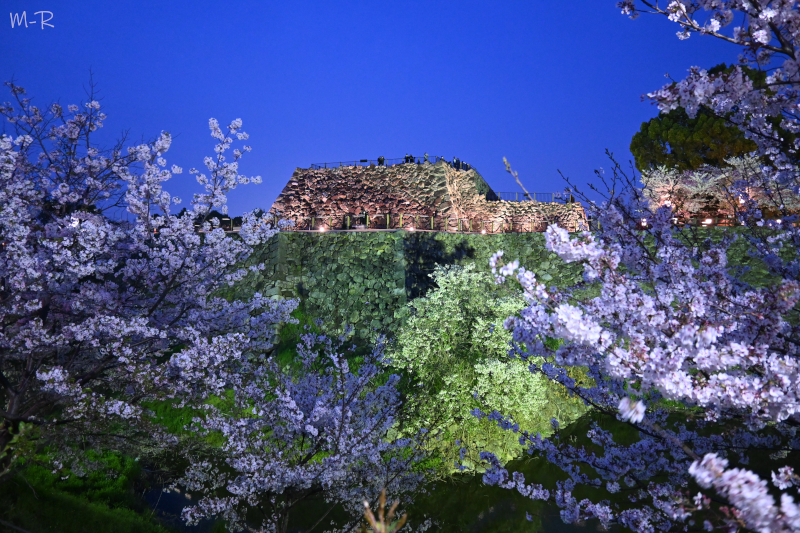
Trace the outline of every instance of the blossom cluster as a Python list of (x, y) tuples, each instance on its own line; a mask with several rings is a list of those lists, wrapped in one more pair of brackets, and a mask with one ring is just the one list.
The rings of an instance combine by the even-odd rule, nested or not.
[[(302, 498), (320, 493), (328, 502), (354, 504), (353, 515), (361, 515), (360, 501), (377, 498), (383, 487), (395, 494), (415, 488), (421, 475), (408, 472), (417, 455), (413, 439), (387, 439), (400, 405), (395, 376), (384, 376), (381, 343), (352, 370), (341, 346), (327, 337), (307, 335), (298, 350), (302, 367), (291, 372), (269, 357), (279, 324), (289, 322), (298, 302), (255, 294), (246, 301), (222, 297), (231, 286), (265, 267), (248, 261), (254, 247), (267, 242), (286, 222), (275, 225), (261, 213), (245, 213), (239, 236), (228, 236), (209, 213), (213, 208), (226, 212), (226, 194), (237, 186), (261, 181), (238, 173), (238, 160), (250, 148), (233, 149), (232, 161), (225, 160), (234, 143), (248, 139), (238, 118), (224, 130), (214, 118), (208, 122), (216, 154), (205, 159), (206, 172), (190, 171), (206, 191), (193, 197), (191, 210), (175, 216), (170, 209), (182, 202), (165, 191), (164, 184), (182, 171), (165, 160), (173, 138), (162, 132), (154, 142), (102, 151), (94, 147), (92, 134), (106, 118), (97, 102), (42, 111), (25, 98), (23, 88), (9, 84), (17, 104), (4, 104), (0, 111), (17, 130), (17, 137), (0, 136), (0, 334), (0, 483), (14, 471), (23, 429), (35, 424), (40, 443), (52, 453), (57, 471), (70, 462), (72, 472), (83, 471), (75, 445), (135, 453), (167, 450), (179, 440), (162, 426), (148, 406), (160, 401), (194, 410), (196, 435), (219, 435), (224, 444), (211, 450), (194, 445), (183, 447), (189, 466), (179, 483), (202, 495), (198, 504), (183, 513), (190, 524), (205, 516), (224, 516), (230, 529), (249, 528), (248, 508), (267, 510), (261, 530), (286, 531), (288, 512)], [(134, 217), (133, 222), (113, 219), (108, 213), (121, 206)]]
[[(152, 142), (125, 148), (121, 143), (107, 151), (96, 147), (94, 134), (107, 118), (94, 98), (82, 107), (53, 105), (48, 110), (36, 107), (19, 86), (8, 84), (15, 102), (0, 105), (0, 112), (16, 134), (0, 136), (0, 396), (0, 479), (12, 473), (20, 426), (35, 425), (43, 443), (57, 454), (70, 455), (75, 443), (124, 450), (139, 438), (161, 446), (175, 440), (154, 422), (142, 402), (175, 397), (187, 403), (219, 393), (229, 382), (226, 360), (260, 355), (269, 350), (277, 325), (288, 320), (296, 302), (272, 300), (257, 294), (248, 301), (229, 301), (217, 296), (220, 290), (264, 266), (240, 267), (251, 254), (252, 246), (267, 240), (277, 231), (264, 218), (246, 214), (242, 240), (233, 238), (203, 217), (211, 208), (224, 205), (224, 194), (238, 184), (257, 181), (238, 175), (235, 163), (224, 162), (233, 137), (245, 139), (240, 120), (233, 121), (226, 136), (212, 120), (211, 134), (218, 140), (216, 155), (205, 183), (206, 194), (195, 197), (192, 211), (177, 217), (170, 208), (181, 201), (162, 188), (181, 168), (168, 169), (165, 156), (173, 139), (165, 132)], [(122, 207), (135, 217), (131, 223), (110, 216)], [(198, 215), (207, 232), (202, 235), (194, 229)]]
[[(556, 501), (567, 523), (595, 517), (604, 525), (616, 523), (637, 531), (711, 529), (774, 531), (800, 531), (800, 517), (794, 468), (780, 461), (800, 450), (800, 319), (797, 305), (800, 300), (800, 230), (788, 202), (772, 200), (798, 193), (797, 140), (783, 138), (800, 131), (797, 121), (799, 72), (796, 61), (800, 16), (796, 0), (671, 0), (665, 7), (648, 0), (626, 0), (616, 3), (627, 16), (657, 13), (680, 25), (680, 39), (699, 32), (743, 46), (740, 65), (716, 74), (694, 67), (687, 78), (648, 95), (664, 111), (684, 107), (691, 117), (701, 105), (729, 119), (757, 143), (758, 169), (741, 172), (733, 165), (734, 210), (743, 230), (712, 233), (673, 225), (673, 204), (652, 201), (615, 162), (612, 177), (597, 173), (608, 187), (604, 202), (598, 204), (584, 197), (599, 230), (572, 235), (554, 225), (546, 231), (546, 246), (565, 261), (584, 264), (584, 282), (570, 289), (547, 287), (517, 264), (499, 265), (500, 252), (493, 259), (492, 270), (502, 269), (498, 282), (515, 275), (530, 305), (504, 325), (513, 332), (517, 355), (530, 362), (530, 370), (547, 376), (594, 408), (595, 417), (634, 427), (639, 437), (618, 442), (611, 424), (594, 422), (587, 435), (593, 446), (584, 446), (519, 430), (502, 413), (476, 413), (518, 433), (531, 452), (560, 467), (568, 476), (549, 494), (510, 474), (489, 454), (484, 481)], [(742, 265), (729, 263), (735, 247), (747, 249), (749, 259), (768, 273), (757, 285)], [(763, 475), (747, 467), (755, 456), (773, 461), (772, 490)], [(599, 501), (574, 497), (574, 491), (583, 484), (615, 496)], [(564, 369), (576, 365), (587, 367), (592, 382), (576, 383)], [(760, 201), (767, 198), (782, 219), (765, 224)], [(546, 347), (547, 337), (564, 341), (555, 352)], [(722, 29), (736, 20), (741, 21), (728, 36)], [(762, 81), (751, 73), (770, 68)], [(703, 489), (694, 496), (687, 490), (695, 485)], [(696, 18), (703, 11), (709, 16), (705, 23)], [(708, 178), (698, 174), (688, 177), (696, 181)]]
[[(580, 261), (584, 266), (584, 283), (570, 289), (545, 288), (526, 269), (511, 265), (529, 304), (518, 316), (508, 317), (504, 326), (512, 332), (518, 355), (530, 362), (530, 369), (556, 381), (603, 415), (612, 416), (639, 429), (639, 441), (625, 445), (615, 442), (613, 432), (595, 424), (588, 435), (602, 453), (522, 431), (520, 439), (534, 453), (543, 456), (569, 474), (552, 495), (530, 489), (521, 478), (513, 478), (488, 454), (486, 482), (552, 499), (563, 508), (562, 517), (569, 522), (598, 517), (603, 523), (619, 523), (640, 531), (682, 529), (695, 522), (694, 513), (717, 514), (709, 523), (739, 524), (763, 531), (798, 531), (798, 499), (785, 491), (777, 505), (757, 474), (741, 467), (727, 469), (729, 455), (745, 466), (753, 453), (766, 449), (776, 457), (800, 449), (800, 372), (796, 307), (800, 297), (800, 285), (796, 278), (797, 254), (782, 254), (780, 247), (800, 242), (800, 229), (788, 225), (780, 230), (781, 240), (753, 225), (753, 254), (762, 257), (781, 281), (770, 287), (753, 287), (732, 275), (726, 258), (734, 238), (700, 241), (701, 246), (690, 246), (691, 234), (671, 224), (672, 212), (665, 206), (651, 213), (647, 199), (636, 189), (630, 195), (593, 208), (604, 230), (571, 235), (554, 225), (545, 234), (547, 248), (567, 262)], [(630, 505), (576, 499), (572, 494), (578, 484), (607, 488), (613, 493), (625, 487)], [(713, 487), (726, 504), (723, 509), (703, 507), (688, 499), (684, 492), (691, 478), (704, 488)], [(772, 474), (776, 488), (788, 490), (797, 478), (788, 464)], [(564, 372), (570, 366), (588, 367), (593, 383), (577, 383)], [(682, 406), (689, 420), (671, 418), (665, 399)], [(504, 427), (516, 430), (503, 415), (479, 413)], [(554, 353), (541, 341), (554, 337), (565, 341)], [(636, 224), (645, 211), (653, 223), (644, 231)], [(580, 297), (588, 287), (595, 287), (595, 297)], [(744, 424), (728, 424), (733, 420), (744, 420)]]
[[(800, 145), (798, 114), (800, 102), (797, 96), (800, 85), (800, 68), (797, 57), (800, 34), (800, 16), (796, 0), (670, 0), (665, 8), (650, 0), (626, 0), (616, 2), (622, 13), (635, 18), (641, 13), (661, 14), (679, 26), (678, 37), (684, 40), (694, 34), (710, 36), (741, 46), (739, 64), (725, 72), (712, 73), (700, 67), (692, 66), (686, 79), (671, 83), (647, 95), (663, 112), (682, 106), (692, 118), (702, 105), (741, 128), (746, 137), (754, 141), (758, 147), (758, 155), (771, 159), (770, 178), (783, 185), (791, 185), (796, 193), (800, 184), (795, 166)], [(755, 81), (748, 75), (746, 68), (764, 73), (764, 80)]]
[[(205, 495), (196, 505), (185, 509), (182, 515), (189, 525), (204, 518), (219, 516), (224, 518), (230, 530), (248, 528), (247, 515), (251, 507), (258, 507), (264, 515), (258, 531), (284, 531), (290, 513), (299, 501), (318, 494), (331, 504), (343, 504), (356, 518), (361, 513), (363, 500), (374, 501), (384, 488), (395, 494), (414, 490), (422, 478), (422, 473), (412, 473), (410, 468), (419, 458), (416, 441), (409, 439), (387, 440), (386, 434), (396, 421), (401, 403), (396, 387), (399, 376), (393, 375), (381, 380), (384, 344), (381, 339), (355, 370), (350, 368), (346, 350), (341, 350), (347, 339), (346, 333), (337, 339), (306, 333), (298, 347), (300, 366), (292, 371), (283, 370), (274, 359), (256, 362), (240, 359), (229, 376), (230, 403), (220, 407), (208, 405), (204, 416), (194, 419), (199, 434), (219, 434), (223, 440), (221, 452), (228, 469), (189, 457), (191, 464), (179, 484)], [(213, 379), (218, 372), (205, 368), (208, 379)]]

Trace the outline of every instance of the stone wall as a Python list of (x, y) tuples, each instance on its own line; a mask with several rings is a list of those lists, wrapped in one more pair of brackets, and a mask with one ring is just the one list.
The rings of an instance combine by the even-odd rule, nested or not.
[[(292, 177), (270, 209), (270, 213), (281, 218), (294, 220), (298, 229), (312, 229), (311, 217), (335, 228), (343, 228), (355, 224), (357, 215), (365, 213), (388, 228), (407, 228), (416, 224), (430, 227), (430, 217), (435, 217), (435, 229), (467, 228), (472, 231), (543, 231), (549, 223), (556, 223), (573, 231), (586, 221), (585, 212), (579, 203), (566, 204), (534, 202), (487, 201), (487, 193), (493, 192), (482, 176), (473, 169), (467, 171), (457, 170), (441, 161), (435, 164), (406, 164), (391, 166), (350, 166), (327, 169), (296, 169)], [(386, 214), (393, 215), (388, 223), (384, 223)]]
[(466, 234), (396, 230), (379, 232), (281, 232), (255, 251), (248, 264), (265, 263), (264, 271), (250, 275), (232, 290), (231, 296), (247, 298), (257, 291), (268, 296), (302, 299), (306, 314), (321, 318), (331, 327), (354, 324), (358, 338), (367, 339), (376, 331), (387, 332), (397, 331), (408, 311), (406, 303), (423, 294), (431, 287), (430, 273), (436, 264), (476, 264), (479, 270), (489, 271), (488, 261), (493, 252), (503, 249), (507, 260), (519, 259), (522, 265), (532, 270), (549, 285), (562, 286), (575, 283), (583, 273), (580, 265), (564, 263), (544, 248), (544, 237), (542, 233)]

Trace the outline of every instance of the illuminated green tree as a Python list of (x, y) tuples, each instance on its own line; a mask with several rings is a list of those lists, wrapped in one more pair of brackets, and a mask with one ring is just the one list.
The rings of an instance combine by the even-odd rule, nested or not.
[(725, 118), (718, 117), (710, 110), (704, 107), (699, 109), (695, 118), (690, 118), (684, 109), (680, 108), (661, 114), (647, 122), (642, 123), (640, 131), (633, 136), (630, 149), (635, 158), (637, 167), (640, 171), (663, 166), (681, 171), (698, 169), (706, 165), (719, 168), (725, 165), (725, 159), (742, 156), (756, 149), (755, 143), (745, 137), (741, 130), (728, 124)]

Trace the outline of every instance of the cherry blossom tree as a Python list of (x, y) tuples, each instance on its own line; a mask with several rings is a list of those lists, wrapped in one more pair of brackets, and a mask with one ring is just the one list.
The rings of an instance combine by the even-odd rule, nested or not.
[[(576, 190), (570, 191), (586, 200), (601, 230), (572, 235), (553, 225), (546, 232), (546, 247), (566, 261), (584, 264), (584, 282), (565, 291), (546, 286), (516, 261), (504, 261), (501, 251), (490, 262), (499, 284), (512, 277), (522, 286), (529, 306), (504, 324), (513, 334), (517, 355), (530, 363), (530, 369), (560, 384), (594, 408), (595, 421), (588, 433), (591, 445), (579, 445), (527, 432), (501, 413), (474, 412), (518, 433), (531, 452), (559, 466), (567, 476), (553, 488), (527, 482), (520, 473), (510, 474), (491, 453), (483, 453), (488, 469), (483, 480), (559, 505), (564, 522), (598, 519), (603, 526), (618, 524), (637, 531), (749, 530), (783, 532), (800, 530), (800, 510), (796, 488), (800, 483), (791, 461), (800, 449), (800, 321), (797, 304), (800, 299), (800, 229), (795, 215), (768, 222), (746, 191), (752, 186), (769, 196), (789, 187), (797, 193), (798, 170), (791, 164), (797, 145), (783, 152), (770, 118), (781, 117), (780, 128), (797, 133), (798, 87), (797, 40), (800, 18), (796, 1), (744, 0), (670, 1), (665, 7), (647, 0), (627, 0), (616, 4), (633, 19), (644, 11), (663, 15), (680, 25), (680, 39), (699, 32), (743, 46), (742, 64), (771, 69), (763, 86), (755, 86), (739, 67), (713, 76), (694, 66), (687, 78), (648, 95), (663, 111), (683, 106), (691, 116), (701, 104), (729, 118), (759, 145), (756, 155), (770, 158), (773, 164), (740, 179), (735, 186), (749, 204), (737, 216), (744, 229), (713, 233), (673, 226), (670, 206), (653, 207), (635, 181), (615, 163), (611, 177), (599, 174), (608, 191), (603, 202), (593, 203)], [(731, 262), (733, 245), (743, 240), (774, 281), (765, 286), (748, 283), (746, 269)], [(578, 383), (566, 374), (565, 368), (577, 365), (588, 368), (591, 382)], [(636, 429), (636, 438), (620, 439), (609, 420)], [(555, 352), (544, 344), (547, 337), (564, 341)], [(738, 21), (729, 36), (721, 28)], [(706, 22), (696, 20), (702, 12), (708, 15)], [(639, 223), (642, 217), (649, 221), (646, 230)]]
[[(8, 83), (16, 103), (3, 105), (0, 111), (16, 131), (16, 137), (0, 137), (0, 281), (0, 479), (10, 474), (27, 436), (74, 458), (75, 445), (127, 448), (149, 435), (165, 443), (172, 438), (153, 425), (141, 406), (143, 400), (191, 395), (206, 396), (224, 388), (226, 376), (220, 372), (212, 382), (198, 383), (186, 369), (187, 362), (217, 368), (225, 361), (267, 349), (276, 324), (287, 319), (295, 304), (291, 301), (273, 301), (256, 294), (249, 302), (229, 302), (213, 295), (215, 291), (245, 277), (248, 271), (234, 266), (248, 258), (252, 246), (269, 238), (276, 231), (260, 219), (246, 215), (240, 241), (226, 236), (216, 220), (204, 221), (204, 236), (195, 232), (193, 215), (171, 216), (170, 206), (181, 202), (163, 189), (161, 184), (182, 171), (177, 165), (167, 169), (164, 157), (172, 138), (164, 132), (155, 141), (124, 150), (120, 144), (105, 153), (95, 146), (96, 132), (106, 118), (96, 100), (90, 98), (84, 107), (52, 105), (47, 111), (34, 106), (20, 87)], [(212, 206), (225, 208), (225, 193), (241, 184), (261, 181), (238, 174), (237, 161), (248, 147), (234, 150), (233, 161), (227, 162), (224, 155), (234, 140), (246, 140), (240, 120), (233, 121), (225, 135), (214, 119), (210, 120), (211, 134), (218, 141), (215, 158), (205, 158), (209, 176), (193, 170), (206, 192), (193, 198), (194, 214), (205, 214)], [(112, 220), (103, 212), (123, 204), (136, 220), (132, 223)]]
[[(423, 472), (412, 473), (412, 467), (420, 459), (418, 443), (411, 439), (386, 439), (396, 421), (401, 404), (396, 385), (400, 377), (395, 374), (382, 380), (383, 341), (379, 339), (372, 352), (352, 371), (344, 347), (347, 339), (347, 332), (335, 340), (307, 332), (298, 346), (300, 366), (294, 373), (283, 370), (272, 359), (265, 363), (242, 362), (231, 380), (234, 405), (222, 409), (207, 405), (207, 416), (194, 420), (200, 432), (221, 434), (223, 441), (217, 460), (191, 458), (191, 465), (178, 484), (195, 493), (200, 490), (205, 496), (195, 506), (185, 509), (183, 515), (190, 525), (208, 517), (223, 517), (230, 531), (287, 531), (290, 515), (299, 503), (310, 497), (321, 496), (330, 504), (328, 513), (338, 504), (344, 505), (355, 520), (363, 511), (363, 500), (374, 500), (386, 489), (395, 494), (413, 491), (422, 479)], [(259, 521), (247, 519), (250, 511), (258, 511)], [(327, 513), (321, 513), (312, 529), (326, 517)]]
[[(238, 118), (223, 131), (215, 119), (208, 121), (216, 155), (204, 159), (206, 171), (190, 170), (205, 192), (194, 195), (191, 210), (171, 215), (172, 206), (180, 203), (162, 185), (182, 170), (164, 159), (172, 140), (166, 132), (153, 141), (124, 150), (122, 142), (106, 152), (95, 147), (95, 133), (106, 118), (91, 95), (84, 107), (52, 105), (46, 112), (33, 105), (21, 87), (8, 83), (15, 102), (1, 106), (0, 111), (16, 130), (16, 136), (0, 136), (0, 321), (0, 482), (9, 478), (35, 441), (52, 455), (56, 470), (78, 472), (86, 447), (140, 454), (144, 449), (165, 450), (177, 439), (158, 424), (146, 403), (163, 399), (194, 410), (196, 430), (223, 435), (223, 445), (184, 449), (190, 464), (180, 483), (203, 495), (198, 506), (184, 512), (189, 522), (211, 515), (223, 515), (231, 529), (248, 528), (247, 508), (265, 511), (260, 529), (285, 530), (290, 509), (300, 500), (320, 492), (328, 501), (353, 503), (359, 516), (363, 499), (375, 500), (383, 486), (396, 493), (415, 487), (420, 475), (408, 472), (417, 457), (412, 441), (386, 438), (399, 406), (395, 376), (386, 377), (382, 364), (382, 343), (352, 371), (338, 341), (308, 335), (299, 351), (302, 368), (292, 373), (267, 357), (278, 324), (289, 321), (297, 301), (268, 299), (257, 292), (248, 302), (220, 297), (249, 274), (264, 268), (260, 263), (242, 268), (252, 251), (279, 231), (261, 214), (245, 213), (238, 237), (227, 236), (211, 209), (227, 213), (226, 194), (238, 185), (261, 182), (238, 173), (238, 161), (250, 147), (230, 148), (247, 137)], [(135, 220), (115, 220), (108, 212), (123, 206)]]
[[(52, 105), (47, 111), (34, 106), (22, 88), (8, 83), (16, 103), (3, 105), (0, 112), (16, 130), (16, 136), (0, 136), (0, 322), (0, 480), (10, 474), (27, 436), (75, 458), (75, 445), (128, 449), (148, 435), (163, 443), (173, 438), (151, 423), (141, 404), (148, 399), (213, 395), (227, 384), (222, 370), (212, 381), (198, 383), (187, 364), (219, 368), (225, 361), (265, 351), (277, 323), (287, 320), (295, 302), (271, 300), (257, 294), (249, 302), (228, 302), (213, 293), (243, 278), (249, 270), (235, 267), (249, 256), (252, 246), (268, 239), (276, 230), (260, 219), (247, 215), (239, 240), (227, 237), (216, 220), (204, 221), (202, 236), (195, 231), (193, 214), (170, 215), (171, 205), (181, 203), (162, 188), (163, 183), (182, 170), (174, 164), (169, 170), (164, 157), (172, 138), (164, 132), (153, 142), (125, 149), (120, 144), (105, 152), (95, 146), (96, 132), (106, 118), (96, 100), (90, 98), (84, 107)], [(194, 215), (206, 213), (211, 207), (225, 208), (225, 194), (240, 184), (261, 181), (238, 174), (238, 159), (250, 148), (235, 149), (232, 162), (224, 158), (234, 139), (246, 140), (238, 119), (228, 127), (227, 136), (212, 118), (211, 135), (218, 141), (215, 157), (205, 159), (208, 175), (192, 170), (206, 190), (192, 200)], [(121, 205), (136, 218), (133, 222), (112, 220), (106, 212)]]
[[(513, 275), (523, 288), (530, 305), (505, 323), (516, 341), (529, 349), (516, 354), (530, 363), (530, 369), (558, 383), (593, 407), (597, 418), (588, 434), (593, 446), (575, 445), (527, 432), (501, 414), (476, 412), (521, 435), (520, 440), (534, 453), (561, 467), (570, 476), (553, 490), (527, 483), (520, 474), (510, 475), (492, 454), (482, 456), (491, 467), (483, 478), (488, 483), (513, 488), (530, 497), (555, 501), (562, 509), (562, 518), (569, 523), (596, 517), (606, 526), (614, 522), (638, 531), (687, 530), (702, 522), (707, 529), (719, 526), (767, 531), (798, 531), (800, 510), (790, 492), (783, 492), (777, 504), (764, 481), (745, 467), (754, 456), (770, 455), (777, 461), (800, 449), (800, 382), (796, 304), (800, 298), (800, 283), (784, 278), (775, 287), (752, 287), (730, 274), (727, 253), (733, 238), (688, 247), (685, 234), (671, 223), (672, 211), (665, 206), (651, 213), (641, 196), (637, 201), (618, 198), (594, 211), (604, 229), (598, 235), (584, 232), (572, 238), (562, 229), (551, 225), (546, 234), (547, 247), (567, 262), (583, 262), (585, 282), (571, 290), (548, 289), (516, 261), (502, 265), (501, 255), (492, 259), (499, 282)], [(632, 444), (618, 443), (602, 417), (620, 420), (638, 430), (638, 439)], [(787, 489), (797, 480), (790, 465), (784, 465), (775, 475), (776, 488)], [(580, 484), (607, 491), (598, 502), (572, 495)], [(568, 366), (588, 367), (592, 383), (577, 383), (565, 373)], [(582, 300), (578, 291), (594, 284), (600, 295)], [(542, 340), (555, 337), (565, 341), (556, 351), (548, 350)], [(653, 226), (642, 232), (636, 222), (643, 213), (651, 218)], [(690, 486), (707, 489), (713, 485), (717, 493), (686, 493)], [(788, 261), (775, 254), (780, 265), (796, 262), (796, 254)]]
[[(797, 51), (800, 32), (800, 14), (795, 0), (672, 0), (661, 5), (651, 0), (624, 0), (616, 3), (623, 13), (635, 19), (642, 13), (659, 14), (679, 25), (678, 38), (686, 39), (695, 34), (711, 36), (742, 47), (738, 66), (713, 74), (697, 66), (690, 67), (689, 76), (678, 82), (673, 82), (647, 95), (664, 112), (683, 107), (692, 119), (700, 107), (704, 106), (740, 129), (757, 145), (759, 154), (770, 158), (774, 167), (770, 177), (782, 184), (800, 188), (800, 180), (793, 161), (800, 146), (800, 138), (796, 138), (790, 147), (784, 147), (781, 130), (792, 134), (800, 132), (798, 119), (800, 79)], [(764, 81), (755, 82), (745, 71), (745, 67), (765, 73)]]

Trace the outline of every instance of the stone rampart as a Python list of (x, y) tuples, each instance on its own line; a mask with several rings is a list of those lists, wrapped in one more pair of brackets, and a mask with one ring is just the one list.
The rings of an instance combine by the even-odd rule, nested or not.
[[(482, 176), (473, 169), (467, 171), (457, 170), (441, 161), (435, 164), (418, 164), (412, 163), (390, 166), (349, 166), (326, 169), (296, 169), (291, 178), (270, 209), (270, 213), (278, 217), (293, 220), (301, 229), (314, 229), (309, 223), (313, 216), (318, 220), (327, 222), (334, 228), (349, 228), (358, 215), (367, 214), (371, 217), (393, 215), (387, 227), (404, 228), (420, 222), (416, 217), (461, 220), (457, 227), (478, 231), (484, 229), (490, 232), (543, 231), (549, 223), (557, 223), (573, 232), (586, 222), (586, 215), (580, 203), (561, 204), (557, 203), (493, 201), (487, 200), (487, 193), (493, 192)], [(447, 224), (436, 229), (451, 229)]]

